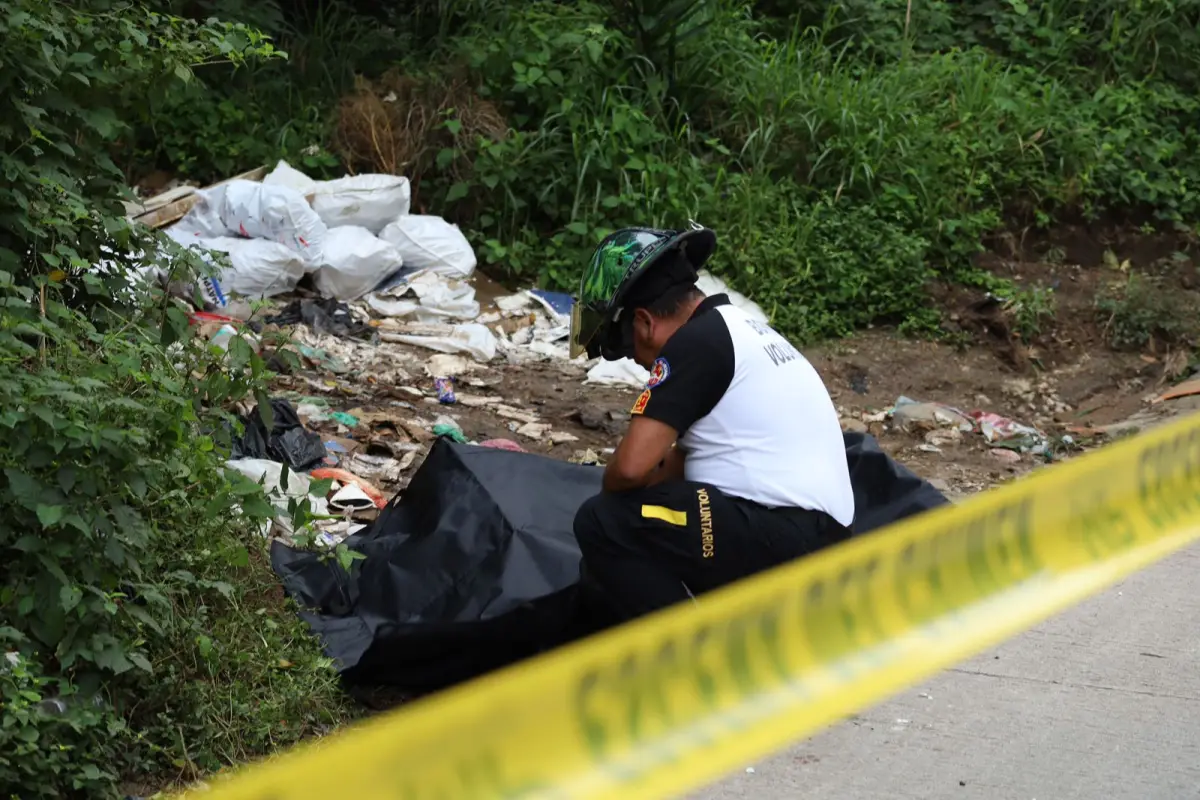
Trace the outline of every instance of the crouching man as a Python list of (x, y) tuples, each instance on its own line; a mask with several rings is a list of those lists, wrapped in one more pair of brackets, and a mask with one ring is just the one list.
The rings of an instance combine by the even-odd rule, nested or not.
[(715, 249), (715, 234), (695, 225), (685, 232), (625, 228), (602, 241), (585, 272), (572, 320), (572, 356), (583, 352), (611, 360), (629, 356), (651, 372), (645, 388), (633, 405), (631, 425), (605, 469), (602, 492), (583, 504), (575, 519), (574, 532), (582, 552), (584, 597), (611, 623), (641, 616), (841, 541), (850, 535), (854, 504), (843, 441), (835, 408), (816, 370), (782, 335), (732, 304), (726, 295), (704, 296), (696, 287), (697, 273)]

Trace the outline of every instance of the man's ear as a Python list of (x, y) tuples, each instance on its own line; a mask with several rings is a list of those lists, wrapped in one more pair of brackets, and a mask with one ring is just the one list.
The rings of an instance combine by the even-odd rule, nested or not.
[(652, 334), (654, 321), (653, 317), (647, 309), (643, 308), (637, 308), (634, 313), (634, 318), (635, 324), (639, 326), (644, 331), (646, 335)]

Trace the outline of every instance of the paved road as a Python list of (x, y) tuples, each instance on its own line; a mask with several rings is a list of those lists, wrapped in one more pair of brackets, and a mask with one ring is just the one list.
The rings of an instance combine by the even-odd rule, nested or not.
[(1194, 547), (1131, 577), (1111, 590), (994, 649), (817, 736), (693, 796), (696, 800), (717, 798), (875, 800), (1175, 800), (1200, 797), (1200, 548)]

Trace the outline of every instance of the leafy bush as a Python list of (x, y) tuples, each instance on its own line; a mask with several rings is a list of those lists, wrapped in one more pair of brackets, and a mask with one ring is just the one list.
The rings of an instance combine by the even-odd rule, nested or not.
[(777, 326), (802, 341), (839, 336), (876, 321), (912, 324), (924, 315), (925, 286), (932, 274), (925, 261), (927, 242), (906, 232), (898, 220), (882, 215), (870, 206), (835, 202), (827, 198), (812, 204), (798, 193), (776, 189), (763, 181), (739, 181), (725, 200), (731, 207), (745, 210), (721, 226), (715, 269), (756, 298)]
[(107, 154), (156, 92), (190, 77), (192, 67), (214, 60), (243, 61), (275, 52), (259, 34), (242, 26), (191, 22), (104, 0), (70, 6), (38, 0), (0, 0), (0, 57), (14, 91), (3, 94), (0, 161), (8, 179), (0, 192), (0, 421), (5, 434), (0, 457), (0, 512), (8, 522), (0, 533), (0, 795), (28, 797), (111, 797), (126, 774), (189, 778), (323, 729), (345, 711), (333, 672), (277, 595), (246, 595), (271, 579), (257, 525), (272, 513), (257, 485), (226, 478), (221, 469), (228, 443), (223, 406), (260, 392), (266, 375), (262, 360), (239, 338), (225, 354), (210, 351), (193, 337), (188, 317), (158, 286), (137, 276), (160, 267), (172, 278), (195, 281), (198, 264), (159, 238), (133, 228), (122, 215), (122, 174)]
[(1141, 349), (1158, 342), (1169, 345), (1193, 342), (1198, 330), (1196, 319), (1198, 309), (1178, 292), (1165, 289), (1156, 279), (1131, 273), (1123, 283), (1110, 287), (1096, 299), (1098, 317), (1112, 346), (1117, 349)]

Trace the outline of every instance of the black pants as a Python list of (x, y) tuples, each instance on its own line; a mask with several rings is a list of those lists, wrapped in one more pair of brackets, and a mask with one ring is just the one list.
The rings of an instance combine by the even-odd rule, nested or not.
[(628, 492), (599, 494), (586, 501), (576, 514), (574, 532), (583, 556), (580, 597), (589, 614), (609, 625), (638, 617), (810, 553), (849, 537), (850, 531), (823, 512), (799, 509), (770, 509), (740, 498), (727, 496), (711, 486), (693, 482), (675, 481)]

